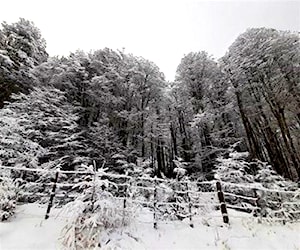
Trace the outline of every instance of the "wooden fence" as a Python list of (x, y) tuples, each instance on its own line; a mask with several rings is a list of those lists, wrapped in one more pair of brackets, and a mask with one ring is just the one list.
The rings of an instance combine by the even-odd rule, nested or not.
[(125, 211), (129, 204), (134, 204), (150, 210), (153, 214), (153, 227), (157, 228), (158, 224), (167, 221), (188, 219), (190, 227), (194, 227), (193, 218), (198, 215), (203, 216), (207, 213), (213, 210), (219, 210), (224, 223), (230, 223), (230, 214), (227, 209), (233, 209), (250, 213), (254, 216), (259, 218), (285, 222), (288, 221), (298, 221), (300, 218), (300, 194), (299, 189), (295, 191), (275, 190), (262, 187), (260, 183), (246, 183), (242, 184), (223, 182), (221, 180), (205, 181), (184, 181), (147, 177), (122, 175), (93, 171), (68, 171), (20, 168), (0, 166), (0, 168), (10, 171), (40, 172), (47, 176), (46, 180), (51, 179), (51, 182), (25, 182), (19, 186), (22, 190), (20, 195), (22, 201), (36, 201), (48, 203), (45, 219), (49, 218), (53, 204), (62, 205), (76, 198), (83, 180), (91, 185), (97, 180), (106, 180), (107, 185), (102, 186), (102, 190), (111, 193), (113, 198), (120, 210)]

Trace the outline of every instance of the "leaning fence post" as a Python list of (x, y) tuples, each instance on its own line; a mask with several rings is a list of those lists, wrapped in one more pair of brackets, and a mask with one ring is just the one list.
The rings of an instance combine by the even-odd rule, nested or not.
[(55, 195), (56, 188), (58, 180), (59, 174), (59, 168), (56, 172), (55, 177), (53, 184), (52, 190), (50, 196), (50, 198), (46, 213), (45, 218), (45, 220), (49, 218), (49, 216), (53, 203), (53, 202)]
[(216, 182), (217, 192), (218, 198), (221, 205), (220, 208), (221, 206), (221, 211), (223, 219), (223, 222), (228, 224), (229, 222), (229, 218), (228, 216), (226, 204), (225, 205), (224, 193), (222, 192), (221, 183), (222, 182), (218, 181)]
[(154, 204), (153, 208), (154, 212), (153, 214), (154, 224), (153, 223), (154, 229), (157, 229), (157, 216), (156, 212), (157, 204), (157, 179), (155, 178), (157, 178), (155, 175), (154, 182), (154, 202), (153, 206)]

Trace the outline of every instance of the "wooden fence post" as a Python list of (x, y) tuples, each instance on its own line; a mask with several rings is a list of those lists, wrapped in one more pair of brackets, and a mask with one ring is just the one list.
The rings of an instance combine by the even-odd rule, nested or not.
[(50, 196), (50, 198), (46, 213), (45, 218), (46, 221), (49, 217), (50, 212), (53, 204), (53, 202), (55, 195), (56, 188), (58, 180), (59, 174), (59, 170), (56, 171), (56, 172), (54, 181), (52, 189)]
[(125, 220), (126, 212), (127, 202), (128, 192), (130, 184), (130, 180), (128, 185), (127, 183), (124, 187), (124, 192), (123, 207), (123, 225), (125, 225)]
[(154, 180), (154, 202), (153, 206), (154, 204), (153, 208), (154, 212), (153, 214), (154, 224), (153, 223), (154, 229), (157, 229), (157, 216), (156, 212), (157, 206), (157, 182), (156, 178), (158, 177), (155, 177)]
[(127, 199), (126, 201), (127, 197), (128, 187), (129, 186), (125, 185), (124, 192), (123, 208), (125, 211), (126, 207), (126, 205)]
[(267, 215), (267, 202), (266, 195), (263, 190), (255, 189), (254, 190), (254, 194), (256, 199), (255, 203), (258, 209), (257, 215), (258, 214), (260, 218), (259, 217), (258, 221), (260, 224), (262, 221), (262, 217), (266, 217)]
[(93, 212), (94, 208), (95, 200), (96, 187), (97, 173), (97, 169), (95, 159), (93, 162), (93, 181), (92, 185), (93, 185), (92, 189), (91, 204), (91, 209)]
[(189, 190), (188, 183), (186, 183), (187, 197), (188, 204), (189, 208), (189, 213), (190, 227), (194, 228), (192, 227), (194, 227), (192, 220), (192, 206), (191, 199), (189, 195)]
[(259, 216), (258, 221), (258, 223), (262, 223), (262, 219), (261, 216), (262, 218), (260, 203), (259, 205), (259, 200), (260, 198), (257, 192), (257, 189), (255, 188), (253, 189), (255, 200), (255, 205), (257, 208), (255, 211), (254, 216), (257, 217)]
[(218, 199), (219, 199), (221, 205), (220, 208), (221, 206), (221, 211), (223, 219), (223, 222), (228, 224), (229, 222), (229, 218), (228, 216), (226, 204), (225, 205), (224, 193), (222, 192), (221, 183), (222, 182), (218, 181), (216, 183)]

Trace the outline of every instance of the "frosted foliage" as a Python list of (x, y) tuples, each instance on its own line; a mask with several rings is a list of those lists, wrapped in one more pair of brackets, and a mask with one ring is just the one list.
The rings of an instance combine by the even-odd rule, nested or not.
[(252, 162), (249, 162), (245, 160), (249, 154), (246, 152), (239, 153), (235, 152), (230, 154), (228, 159), (222, 157), (218, 158), (218, 163), (216, 171), (218, 178), (225, 182), (238, 183), (253, 183), (260, 184), (257, 186), (261, 186), (266, 188), (275, 189), (296, 190), (298, 185), (294, 182), (285, 179), (281, 176), (273, 169), (271, 165), (257, 160)]
[(278, 175), (274, 169), (269, 165), (265, 163), (261, 163), (263, 167), (263, 168), (258, 170), (258, 172), (255, 177), (255, 181), (260, 182), (262, 182), (264, 187), (271, 188), (271, 189), (282, 188), (288, 189), (292, 188), (293, 189), (297, 188), (297, 187), (296, 183), (289, 181), (285, 180), (282, 176)]
[(94, 178), (93, 181), (86, 181), (84, 180), (77, 184), (77, 187), (84, 191), (77, 197), (75, 201), (66, 204), (62, 211), (62, 214), (68, 216), (68, 222), (62, 232), (62, 241), (65, 247), (69, 248), (84, 249), (97, 247), (100, 235), (102, 233), (106, 230), (112, 230), (123, 227), (129, 224), (132, 219), (135, 212), (133, 205), (127, 202), (126, 209), (123, 209), (123, 200), (116, 200), (111, 192), (106, 191), (109, 187), (117, 189), (117, 185), (109, 180)]
[[(0, 61), (1, 65), (7, 65), (7, 67), (10, 67), (14, 65), (14, 63), (7, 54), (7, 51), (1, 50), (0, 51)], [(4, 67), (3, 68), (4, 70)]]
[(203, 113), (199, 113), (195, 115), (193, 119), (190, 123), (191, 127), (193, 127), (193, 128), (197, 126), (198, 125), (200, 125), (205, 122), (209, 122), (214, 119), (214, 114), (213, 114), (208, 111), (204, 111)]
[(1, 127), (0, 136), (0, 155), (4, 164), (15, 165), (22, 167), (38, 168), (39, 162), (39, 158), (44, 155), (49, 153), (50, 150), (56, 149), (60, 149), (64, 147), (75, 147), (77, 142), (74, 138), (76, 133), (69, 136), (77, 126), (76, 121), (78, 117), (74, 113), (74, 107), (67, 103), (63, 93), (57, 89), (45, 88), (35, 88), (29, 95), (21, 94), (11, 96), (15, 100), (0, 110), (0, 123)]
[(218, 158), (219, 163), (217, 166), (215, 177), (221, 180), (224, 191), (235, 195), (249, 197), (257, 196), (258, 198), (256, 202), (251, 201), (251, 200), (236, 198), (236, 196), (225, 196), (226, 201), (230, 204), (249, 208), (257, 205), (261, 209), (260, 214), (269, 218), (277, 217), (288, 219), (299, 219), (300, 197), (300, 192), (297, 183), (288, 180), (277, 174), (275, 170), (269, 164), (257, 160), (254, 162), (248, 162), (244, 159), (248, 156), (244, 153), (232, 152), (227, 159), (222, 157)]
[[(13, 109), (15, 108), (8, 107), (0, 110), (0, 124), (1, 128), (0, 135), (0, 156), (3, 162), (5, 162), (11, 165), (12, 164), (22, 166), (23, 164), (29, 166), (27, 167), (36, 168), (37, 166), (37, 159), (45, 150), (37, 143), (27, 138), (26, 134), (31, 133), (31, 129), (27, 127), (29, 127), (30, 121), (27, 115), (24, 115), (20, 117), (18, 112)], [(27, 122), (27, 126), (23, 126), (26, 124)]]
[(48, 55), (46, 51), (46, 42), (41, 36), (40, 30), (31, 22), (22, 18), (17, 22), (12, 24), (8, 24), (4, 22), (2, 25), (3, 29), (0, 32), (2, 32), (2, 39), (7, 42), (5, 47), (9, 51), (9, 55), (17, 64), (32, 67), (39, 64), (47, 59)]
[(238, 158), (245, 155), (242, 154), (244, 153), (236, 153), (230, 155), (231, 157), (227, 159), (221, 157), (216, 160), (220, 163), (217, 166), (217, 170), (216, 170), (218, 177), (219, 178), (223, 181), (227, 181), (237, 183), (253, 183), (254, 181), (254, 176), (246, 174), (251, 171), (251, 167), (250, 166), (243, 158)]
[(274, 189), (293, 190), (297, 190), (297, 184), (284, 178), (276, 173), (272, 166), (264, 162), (257, 160), (253, 162), (249, 162), (244, 159), (249, 155), (245, 152), (241, 153), (234, 152), (229, 154), (229, 158), (218, 157), (218, 163), (217, 168), (215, 172), (219, 179), (225, 182), (238, 183), (253, 184), (252, 187), (258, 186), (266, 188)]
[(15, 213), (17, 194), (17, 188), (15, 183), (8, 173), (2, 173), (0, 176), (0, 221), (3, 221), (8, 219)]
[(236, 95), (239, 100), (239, 109), (242, 116), (244, 116), (243, 121), (249, 142), (248, 144), (251, 155), (262, 160), (269, 162), (279, 174), (295, 181), (299, 180), (299, 167), (300, 161), (299, 154), (300, 150), (299, 145), (299, 82), (300, 44), (299, 35), (295, 32), (283, 31), (267, 28), (250, 28), (236, 39), (222, 59), (224, 66), (224, 71), (227, 72), (230, 82), (235, 89)]
[(174, 170), (173, 168), (173, 172), (176, 176), (177, 181), (178, 180), (183, 178), (186, 174), (187, 173), (186, 166), (187, 168), (187, 163), (182, 160), (184, 159), (177, 157), (175, 157), (177, 158), (173, 160), (173, 162), (175, 166)]

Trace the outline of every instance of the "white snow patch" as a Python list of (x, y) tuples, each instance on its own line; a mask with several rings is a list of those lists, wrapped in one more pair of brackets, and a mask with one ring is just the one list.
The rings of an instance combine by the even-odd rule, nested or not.
[(248, 157), (249, 155), (249, 153), (247, 152), (231, 152), (230, 154), (229, 152), (229, 157), (231, 157), (233, 159), (244, 159)]
[[(275, 250), (289, 249), (293, 250), (300, 249), (299, 233), (300, 231), (300, 223), (274, 224), (258, 223), (250, 214), (239, 212), (229, 209), (230, 226), (223, 224), (219, 211), (213, 211), (201, 217), (200, 216), (193, 218), (194, 228), (189, 227), (189, 220), (177, 221), (165, 223), (159, 221), (157, 230), (153, 228), (153, 216), (151, 212), (142, 208), (135, 221), (130, 226), (110, 232), (109, 231), (101, 233), (100, 239), (101, 249), (134, 249), (138, 250), (145, 249), (168, 249), (172, 250), (181, 249), (228, 249), (232, 250), (247, 249), (262, 249), (266, 250), (270, 249)], [(0, 249), (62, 249), (60, 238), (60, 234), (62, 229), (65, 224), (66, 218), (54, 218), (58, 213), (59, 209), (52, 209), (51, 216), (46, 222), (44, 218), (46, 207), (34, 204), (19, 206), (16, 213), (16, 217), (7, 222), (0, 222)]]
[(14, 249), (18, 250), (29, 249), (33, 250), (36, 249), (60, 249), (60, 243), (59, 239), (61, 230), (65, 224), (65, 221), (61, 219), (54, 219), (53, 215), (57, 213), (58, 209), (53, 209), (52, 217), (47, 220), (44, 220), (45, 215), (46, 211), (46, 207), (35, 204), (28, 204), (26, 205), (18, 206), (15, 217), (6, 222), (0, 222), (0, 249), (3, 250), (10, 249)]

